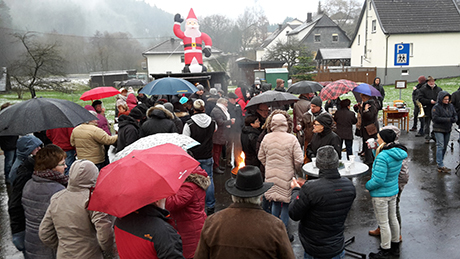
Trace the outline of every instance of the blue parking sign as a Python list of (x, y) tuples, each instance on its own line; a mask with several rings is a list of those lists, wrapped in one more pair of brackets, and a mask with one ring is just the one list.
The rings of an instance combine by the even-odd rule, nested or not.
[(405, 43), (397, 43), (399, 44), (395, 44), (395, 54), (394, 65), (397, 66), (407, 66), (409, 65), (410, 45), (409, 43), (403, 44)]

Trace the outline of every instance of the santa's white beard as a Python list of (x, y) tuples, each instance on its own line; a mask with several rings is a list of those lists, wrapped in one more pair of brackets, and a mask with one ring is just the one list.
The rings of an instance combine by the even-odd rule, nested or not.
[(195, 26), (195, 28), (186, 26), (185, 30), (184, 32), (185, 36), (189, 37), (193, 37), (194, 38), (199, 37), (201, 36), (201, 32), (199, 30), (199, 26)]

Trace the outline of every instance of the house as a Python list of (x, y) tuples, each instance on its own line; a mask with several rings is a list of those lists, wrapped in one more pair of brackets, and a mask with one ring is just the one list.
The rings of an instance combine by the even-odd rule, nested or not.
[[(147, 64), (148, 75), (162, 73), (170, 72), (175, 73), (181, 73), (185, 65), (184, 61), (184, 49), (182, 40), (174, 38), (172, 38), (158, 44), (146, 51), (141, 54), (146, 58)], [(219, 54), (220, 56), (221, 51), (215, 48), (212, 48), (212, 53), (211, 57), (207, 58), (203, 55), (203, 64), (207, 67), (208, 71), (213, 70), (209, 64), (209, 60), (214, 60)]]
[(265, 53), (266, 50), (274, 47), (278, 42), (282, 42), (284, 43), (286, 42), (288, 37), (287, 36), (289, 32), (290, 32), (302, 24), (302, 21), (298, 20), (299, 19), (294, 19), (293, 21), (285, 23), (286, 24), (279, 24), (277, 29), (272, 33), (263, 41), (262, 45), (257, 48), (256, 51), (256, 60), (259, 61), (263, 60)]
[(316, 55), (315, 59), (317, 62), (317, 69), (319, 70), (330, 67), (330, 66), (335, 67), (339, 66), (343, 68), (342, 69), (346, 66), (350, 66), (351, 58), (351, 49), (349, 48), (336, 48), (332, 49), (319, 49)]
[(349, 47), (350, 40), (344, 31), (329, 17), (325, 14), (319, 14), (313, 18), (311, 13), (307, 13), (307, 21), (290, 32), (288, 33), (288, 37), (294, 37), (302, 43), (306, 45), (309, 50), (316, 53), (318, 49), (335, 48), (345, 48)]
[(351, 67), (377, 67), (377, 76), (381, 78), (383, 84), (392, 84), (397, 80), (416, 81), (420, 75), (431, 76), (438, 78), (460, 76), (460, 53), (457, 49), (460, 38), (460, 14), (457, 4), (452, 0), (366, 0), (361, 11), (356, 32), (351, 44)]

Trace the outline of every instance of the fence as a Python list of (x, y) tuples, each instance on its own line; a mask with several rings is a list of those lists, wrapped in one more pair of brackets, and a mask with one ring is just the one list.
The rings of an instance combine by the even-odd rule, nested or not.
[(356, 82), (362, 82), (372, 84), (374, 79), (376, 76), (376, 67), (372, 68), (359, 67), (355, 68), (350, 68), (328, 69), (318, 70), (314, 80), (318, 82), (325, 81), (333, 81), (341, 79), (345, 79), (350, 80)]

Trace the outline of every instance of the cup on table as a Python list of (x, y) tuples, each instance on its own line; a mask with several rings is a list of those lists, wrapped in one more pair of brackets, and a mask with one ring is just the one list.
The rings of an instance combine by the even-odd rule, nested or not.
[(316, 158), (313, 158), (311, 159), (312, 161), (313, 168), (316, 168)]
[(349, 160), (353, 165), (355, 161), (355, 155), (349, 155)]

